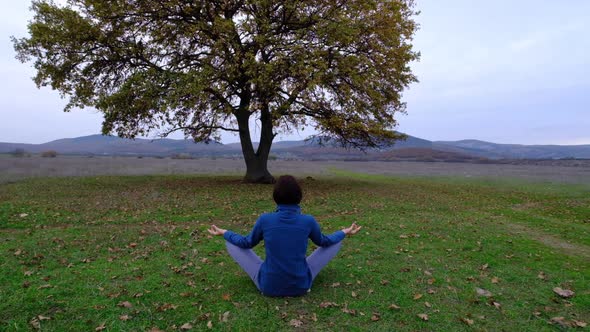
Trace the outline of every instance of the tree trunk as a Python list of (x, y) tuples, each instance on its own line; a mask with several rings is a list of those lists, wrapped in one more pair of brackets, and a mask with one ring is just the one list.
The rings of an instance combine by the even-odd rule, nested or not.
[(276, 182), (268, 170), (267, 164), (271, 146), (274, 135), (272, 132), (272, 122), (268, 110), (263, 110), (261, 118), (261, 139), (257, 151), (255, 152), (252, 144), (249, 127), (249, 113), (237, 116), (240, 140), (243, 154), (247, 169), (246, 174), (244, 178), (244, 182), (253, 183), (264, 183), (268, 184)]

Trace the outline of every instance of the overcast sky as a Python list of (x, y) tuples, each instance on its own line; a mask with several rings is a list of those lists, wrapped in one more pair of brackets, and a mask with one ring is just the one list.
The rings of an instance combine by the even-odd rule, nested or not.
[[(420, 81), (404, 94), (404, 99), (408, 105), (408, 114), (399, 116), (399, 130), (414, 136), (432, 140), (477, 139), (500, 143), (543, 144), (590, 144), (590, 4), (588, 0), (553, 1), (549, 0), (498, 0), (494, 1), (472, 0), (416, 0), (421, 13), (417, 19), (421, 26), (415, 40), (415, 48), (422, 53), (421, 62), (412, 65)], [(11, 1), (3, 4), (0, 16), (0, 142), (42, 143), (60, 138), (81, 136), (99, 133), (102, 120), (101, 114), (88, 110), (76, 110), (70, 113), (63, 113), (64, 100), (60, 99), (59, 93), (46, 88), (38, 90), (30, 78), (35, 74), (30, 64), (23, 64), (15, 60), (10, 36), (22, 37), (27, 35), (26, 25), (31, 16), (28, 1)], [(280, 140), (306, 138), (308, 132), (279, 137)], [(236, 142), (238, 138), (231, 135), (223, 135), (223, 143)]]

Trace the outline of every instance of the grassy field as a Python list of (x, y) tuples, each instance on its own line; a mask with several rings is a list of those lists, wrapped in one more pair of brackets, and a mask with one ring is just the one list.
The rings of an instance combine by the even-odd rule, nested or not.
[[(49, 331), (243, 330), (266, 330), (483, 331), (543, 331), (581, 329), (590, 319), (590, 187), (505, 181), (409, 178), (364, 175), (335, 171), (333, 176), (304, 179), (303, 212), (316, 216), (325, 232), (332, 232), (355, 221), (364, 226), (363, 231), (345, 242), (340, 255), (321, 272), (308, 296), (297, 298), (267, 298), (260, 295), (246, 276), (225, 252), (222, 238), (210, 238), (204, 230), (211, 223), (244, 233), (249, 231), (260, 213), (274, 210), (270, 186), (240, 184), (239, 177), (187, 176), (144, 176), (29, 179), (0, 186), (0, 330), (15, 331), (38, 329)], [(555, 287), (575, 291), (575, 296), (565, 299), (553, 292)]]

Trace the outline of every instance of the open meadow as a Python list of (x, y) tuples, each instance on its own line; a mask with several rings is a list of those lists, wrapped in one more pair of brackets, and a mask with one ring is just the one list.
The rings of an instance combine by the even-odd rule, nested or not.
[[(241, 184), (242, 161), (109, 158), (60, 157), (51, 159), (2, 157), (0, 167), (0, 331), (159, 331), (188, 330), (245, 331), (300, 330), (365, 331), (552, 331), (585, 329), (590, 320), (590, 181), (589, 168), (425, 163), (301, 162), (273, 161), (270, 168), (274, 174), (299, 173), (304, 191), (303, 212), (314, 215), (327, 234), (357, 221), (364, 229), (354, 237), (346, 238), (338, 256), (320, 273), (308, 295), (298, 298), (269, 298), (261, 296), (247, 277), (225, 252), (223, 238), (211, 238), (205, 230), (211, 223), (246, 234), (262, 212), (273, 211), (272, 186)], [(255, 250), (261, 255), (265, 249), (260, 244)]]

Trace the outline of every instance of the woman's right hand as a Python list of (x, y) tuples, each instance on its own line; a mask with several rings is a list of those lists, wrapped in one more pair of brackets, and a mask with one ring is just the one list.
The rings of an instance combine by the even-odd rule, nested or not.
[(218, 227), (215, 225), (211, 225), (208, 231), (211, 235), (225, 235), (223, 234), (227, 231), (224, 229), (222, 229)]
[(357, 233), (363, 227), (361, 226), (360, 226), (355, 223), (353, 223), (350, 227), (342, 229), (342, 230), (346, 235), (350, 235), (351, 236)]

